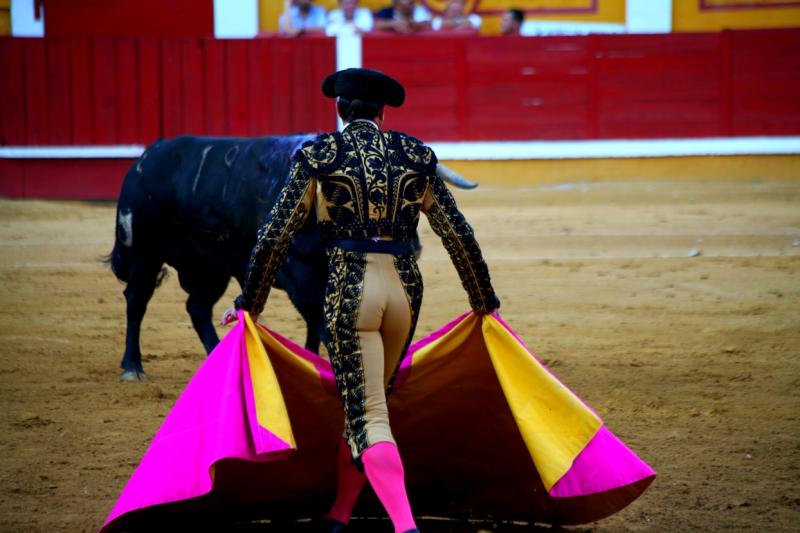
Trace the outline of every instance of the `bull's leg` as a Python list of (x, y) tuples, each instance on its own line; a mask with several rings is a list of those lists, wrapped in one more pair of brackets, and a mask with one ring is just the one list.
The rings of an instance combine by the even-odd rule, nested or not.
[(319, 320), (315, 322), (308, 322), (307, 327), (307, 336), (305, 344), (305, 348), (310, 351), (318, 355), (321, 341), (320, 334), (320, 330), (323, 321)]
[(315, 353), (319, 353), (319, 349), (323, 323), (323, 310), (327, 280), (327, 262), (323, 254), (318, 262), (301, 255), (292, 256), (290, 252), (277, 276), (277, 282), (275, 286), (286, 291), (290, 300), (305, 321), (307, 326), (306, 349)]
[(124, 291), (127, 304), (127, 326), (125, 351), (120, 365), (123, 371), (120, 377), (125, 381), (135, 381), (144, 379), (144, 371), (141, 359), (140, 340), (141, 324), (149, 302), (157, 285), (158, 277), (161, 270), (161, 263), (140, 261), (132, 264), (127, 285)]
[(214, 304), (223, 296), (231, 276), (220, 272), (208, 273), (204, 276), (187, 279), (187, 275), (181, 277), (181, 285), (190, 293), (185, 307), (191, 318), (192, 323), (207, 353), (211, 352), (219, 342), (219, 338), (214, 327), (212, 314)]
[(323, 322), (322, 310), (317, 306), (298, 306), (298, 310), (305, 321), (307, 326), (307, 335), (305, 345), (306, 349), (315, 353), (319, 353), (321, 329)]

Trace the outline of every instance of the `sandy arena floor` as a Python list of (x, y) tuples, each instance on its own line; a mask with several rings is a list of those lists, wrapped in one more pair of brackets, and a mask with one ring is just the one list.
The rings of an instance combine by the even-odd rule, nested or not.
[[(800, 182), (614, 183), (569, 186), (505, 188), (487, 186), (457, 195), (482, 244), (503, 303), (502, 314), (557, 375), (599, 412), (609, 427), (660, 473), (644, 496), (618, 515), (575, 531), (797, 531), (800, 527)], [(129, 384), (116, 381), (125, 332), (123, 287), (98, 259), (112, 249), (114, 208), (111, 204), (0, 200), (0, 531), (92, 531), (99, 527), (168, 410), (204, 356), (184, 309), (185, 296), (173, 275), (155, 295), (143, 328), (143, 348), (150, 384)], [(418, 337), (426, 334), (467, 309), (466, 298), (441, 246), (423, 221), (425, 297)], [(303, 324), (282, 293), (275, 292), (264, 321), (297, 341), (303, 339)], [(424, 531), (478, 531), (477, 525), (440, 526), (426, 521)], [(218, 316), (237, 292), (233, 286), (214, 312)]]

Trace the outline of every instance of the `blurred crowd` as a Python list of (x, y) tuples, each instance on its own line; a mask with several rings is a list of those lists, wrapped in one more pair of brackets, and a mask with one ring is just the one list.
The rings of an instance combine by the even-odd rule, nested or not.
[[(475, 14), (465, 12), (465, 0), (450, 0), (440, 16), (433, 16), (430, 11), (415, 0), (392, 0), (391, 5), (373, 12), (367, 8), (359, 6), (359, 0), (338, 0), (338, 7), (329, 11), (310, 0), (285, 0), (285, 7), (279, 21), (280, 31), (283, 35), (296, 36), (314, 34), (324, 34), (332, 37), (343, 33), (360, 34), (371, 32), (387, 32), (406, 35), (422, 32), (437, 32), (478, 33), (482, 22), (481, 17)], [(510, 9), (502, 16), (500, 33), (504, 35), (519, 35), (524, 16), (521, 10)]]

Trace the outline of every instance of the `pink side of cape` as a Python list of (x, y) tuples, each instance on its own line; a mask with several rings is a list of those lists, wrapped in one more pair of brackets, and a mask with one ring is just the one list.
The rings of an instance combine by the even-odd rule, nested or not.
[(225, 337), (196, 373), (158, 431), (151, 445), (105, 521), (105, 525), (125, 513), (151, 506), (194, 498), (208, 493), (213, 487), (211, 468), (217, 462), (226, 458), (237, 458), (249, 461), (267, 461), (291, 451), (287, 444), (256, 423), (252, 393), (245, 393), (247, 387), (251, 387), (247, 358), (243, 356), (244, 326), (241, 320)]
[[(566, 498), (595, 494), (619, 488), (656, 475), (655, 471), (643, 461), (603, 425), (575, 459), (570, 469), (549, 491), (549, 496)], [(504, 321), (497, 311), (491, 314), (539, 364), (556, 380), (563, 385), (588, 409), (598, 416), (596, 412), (552, 373), (525, 344), (512, 328)], [(447, 332), (451, 329), (469, 313), (468, 312), (446, 326)]]
[(549, 491), (551, 497), (573, 497), (599, 493), (629, 485), (646, 478), (655, 476), (656, 472), (626, 446), (603, 425), (588, 444), (575, 459), (571, 468)]
[[(245, 326), (241, 321), (229, 332), (196, 373), (158, 431), (150, 447), (106, 520), (103, 529), (123, 514), (153, 506), (196, 498), (211, 492), (213, 485), (213, 466), (222, 459), (233, 458), (254, 462), (272, 461), (294, 451), (288, 444), (258, 424), (245, 340)], [(654, 471), (605, 428), (601, 427), (589, 443), (577, 456), (568, 472), (551, 488), (550, 497), (565, 498), (603, 493), (655, 475)], [(466, 313), (413, 345), (401, 364), (395, 385), (400, 386), (408, 378), (415, 353), (450, 332), (471, 313)], [(328, 362), (269, 330), (279, 342), (296, 355), (312, 362), (326, 389), (335, 394), (335, 382)], [(495, 314), (496, 318), (517, 341), (524, 345), (517, 335)]]

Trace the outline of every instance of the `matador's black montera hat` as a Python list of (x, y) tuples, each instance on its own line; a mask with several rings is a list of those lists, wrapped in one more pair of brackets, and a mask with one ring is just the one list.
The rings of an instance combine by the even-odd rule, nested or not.
[(405, 97), (405, 90), (399, 82), (381, 72), (363, 68), (350, 68), (333, 73), (324, 79), (322, 86), (322, 91), (325, 96), (332, 98), (341, 97), (351, 100), (356, 99), (398, 107), (403, 104)]

